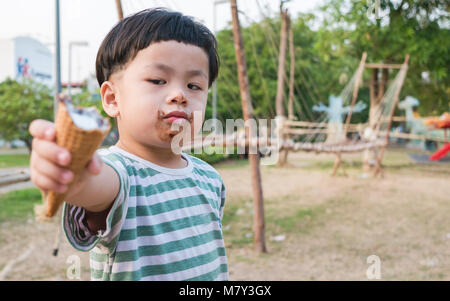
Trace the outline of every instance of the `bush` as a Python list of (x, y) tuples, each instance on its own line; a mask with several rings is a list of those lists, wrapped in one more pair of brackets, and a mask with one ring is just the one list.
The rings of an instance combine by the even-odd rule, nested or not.
[(223, 151), (225, 153), (221, 154), (216, 152), (212, 152), (213, 147), (210, 147), (208, 150), (209, 153), (211, 152), (213, 153), (211, 155), (203, 151), (201, 154), (196, 154), (193, 152), (190, 153), (190, 155), (194, 156), (212, 165), (217, 163), (220, 162), (232, 159), (237, 160), (235, 159), (240, 159), (240, 157), (237, 153), (237, 148), (235, 147), (233, 152), (232, 154), (228, 154)]

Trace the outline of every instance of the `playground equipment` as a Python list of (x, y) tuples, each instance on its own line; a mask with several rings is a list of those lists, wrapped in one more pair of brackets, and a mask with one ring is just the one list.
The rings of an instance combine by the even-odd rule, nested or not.
[[(334, 153), (336, 158), (332, 174), (335, 175), (337, 170), (340, 165), (342, 153), (367, 151), (376, 148), (375, 157), (376, 166), (373, 175), (379, 174), (381, 170), (381, 162), (383, 158), (385, 148), (388, 143), (393, 116), (406, 75), (408, 67), (409, 55), (405, 57), (404, 63), (400, 65), (386, 64), (366, 64), (367, 53), (363, 53), (359, 66), (354, 75), (338, 97), (339, 101), (335, 100), (336, 111), (333, 115), (329, 114), (330, 110), (325, 110), (324, 106), (319, 106), (315, 109), (328, 112), (316, 123), (288, 120), (283, 116), (277, 116), (278, 124), (277, 137), (281, 137), (279, 144), (279, 150), (292, 151), (308, 151)], [(359, 88), (365, 68), (400, 69), (396, 76), (385, 93), (381, 95), (379, 102), (371, 106), (369, 124), (350, 124), (353, 111), (360, 111), (362, 107), (361, 103), (356, 104)], [(352, 139), (347, 139), (347, 133), (354, 132), (360, 133)], [(347, 116), (344, 125), (339, 115), (346, 112)], [(336, 129), (344, 129), (336, 135)], [(326, 136), (332, 132), (332, 139)], [(345, 110), (343, 105), (349, 105)], [(293, 140), (295, 134), (297, 141)]]
[(439, 118), (434, 117), (430, 118), (422, 118), (416, 114), (415, 115), (414, 108), (420, 104), (419, 100), (411, 96), (407, 96), (404, 100), (400, 102), (398, 107), (405, 111), (406, 119), (406, 127), (409, 129), (410, 133), (402, 136), (410, 139), (409, 146), (416, 147), (423, 149), (427, 149), (426, 141), (444, 142), (444, 132), (436, 129), (437, 127), (432, 126), (434, 121), (435, 122), (439, 121)]
[(435, 161), (439, 160), (445, 156), (449, 151), (450, 153), (450, 143), (447, 143), (446, 145), (437, 151), (429, 157), (430, 160)]
[(446, 142), (446, 144), (440, 149), (430, 156), (429, 159), (433, 161), (439, 160), (445, 156), (449, 151), (450, 153), (450, 143), (448, 143), (447, 137), (447, 131), (450, 127), (450, 114), (448, 113), (444, 113), (441, 117), (437, 118), (430, 118), (425, 120), (426, 125), (431, 125), (435, 127), (437, 129), (442, 129), (444, 133), (444, 139)]
[(312, 109), (317, 112), (326, 112), (327, 116), (329, 120), (328, 127), (327, 138), (325, 143), (330, 144), (334, 143), (338, 143), (345, 140), (342, 116), (344, 114), (348, 114), (352, 110), (356, 113), (360, 112), (366, 108), (366, 105), (361, 101), (357, 103), (353, 109), (349, 106), (344, 107), (342, 98), (331, 95), (329, 98), (329, 105), (328, 107), (319, 102), (319, 105), (314, 105)]

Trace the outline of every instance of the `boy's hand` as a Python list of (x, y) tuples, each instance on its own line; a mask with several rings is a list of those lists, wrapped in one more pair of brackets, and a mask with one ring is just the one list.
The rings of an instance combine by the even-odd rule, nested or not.
[(71, 186), (70, 191), (67, 191), (68, 185), (74, 180), (74, 173), (68, 169), (71, 159), (71, 155), (68, 150), (56, 144), (56, 135), (55, 126), (52, 122), (40, 119), (36, 119), (29, 125), (29, 133), (33, 136), (31, 157), (30, 161), (31, 179), (34, 184), (40, 189), (46, 192), (50, 190), (61, 193), (68, 192), (68, 197), (76, 194), (81, 191), (89, 176), (99, 174), (103, 164), (99, 156), (96, 152), (93, 157), (87, 164), (85, 169), (80, 176), (78, 181)]

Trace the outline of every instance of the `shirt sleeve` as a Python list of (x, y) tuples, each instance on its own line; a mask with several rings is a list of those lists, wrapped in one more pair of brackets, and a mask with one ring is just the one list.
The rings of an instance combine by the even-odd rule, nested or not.
[(113, 168), (119, 177), (120, 183), (119, 191), (107, 216), (106, 225), (106, 230), (95, 233), (91, 233), (86, 221), (86, 209), (65, 203), (63, 207), (62, 220), (64, 232), (70, 244), (76, 249), (82, 251), (89, 251), (96, 247), (100, 248), (104, 252), (112, 253), (114, 251), (123, 222), (126, 218), (127, 204), (130, 187), (128, 175), (124, 166), (120, 162), (120, 160), (111, 160), (110, 155), (101, 157), (103, 162)]

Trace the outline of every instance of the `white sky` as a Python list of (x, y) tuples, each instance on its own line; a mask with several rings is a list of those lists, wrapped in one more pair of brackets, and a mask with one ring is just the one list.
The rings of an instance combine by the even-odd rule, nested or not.
[[(95, 74), (95, 58), (99, 46), (105, 36), (118, 20), (115, 2), (114, 0), (60, 0), (61, 61), (61, 71), (62, 81), (66, 83), (68, 76), (68, 45), (70, 41), (85, 41), (89, 42), (89, 47), (72, 47), (72, 81), (74, 82), (85, 79), (89, 74)], [(0, 0), (2, 7), (0, 11), (0, 39), (11, 38), (17, 36), (30, 36), (49, 46), (50, 50), (54, 52), (55, 10), (55, 0)], [(125, 16), (150, 7), (160, 6), (179, 11), (187, 15), (193, 16), (204, 23), (213, 31), (213, 6), (214, 0), (121, 0)], [(293, 0), (285, 4), (293, 17), (299, 12), (309, 12), (320, 4), (322, 0)], [(238, 8), (246, 13), (251, 19), (258, 20), (261, 16), (262, 11), (258, 8), (257, 0), (238, 0)], [(225, 3), (216, 5), (217, 29), (225, 28), (231, 20), (231, 14), (229, 5)], [(279, 9), (280, 0), (258, 0), (266, 15), (270, 10), (274, 15)], [(240, 16), (241, 22), (245, 25), (245, 18)]]

